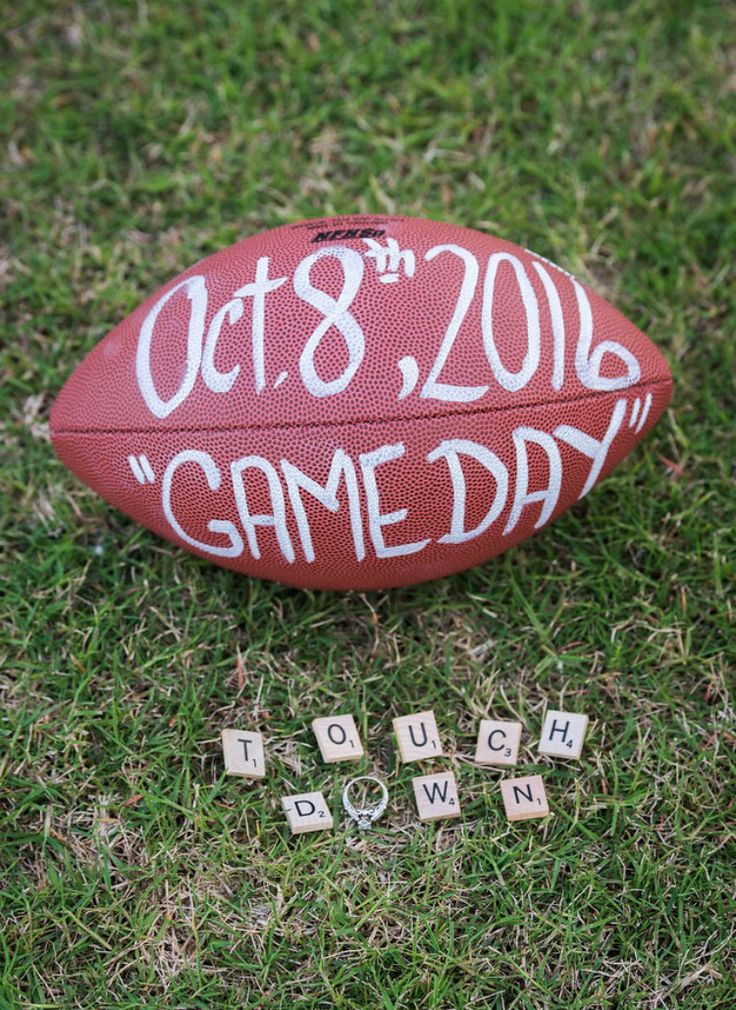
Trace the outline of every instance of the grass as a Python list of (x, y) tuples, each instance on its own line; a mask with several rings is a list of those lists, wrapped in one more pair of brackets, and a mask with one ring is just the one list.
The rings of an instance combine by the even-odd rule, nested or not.
[[(0, 1008), (231, 1008), (563, 1008), (731, 1008), (734, 1003), (734, 827), (735, 345), (736, 11), (726, 3), (503, 2), (267, 3), (25, 2), (6, 11), (0, 101), (7, 198), (0, 272), (2, 279), (0, 542), (2, 546), (0, 780)], [(239, 238), (290, 219), (333, 212), (394, 210), (457, 221), (526, 244), (583, 277), (649, 333), (669, 357), (677, 384), (672, 408), (643, 446), (602, 486), (537, 538), (480, 569), (418, 588), (373, 595), (309, 593), (248, 581), (198, 561), (130, 523), (81, 486), (56, 460), (47, 438), (47, 407), (76, 361), (147, 294), (196, 259)], [(392, 798), (388, 815), (365, 840), (347, 831), (289, 839), (277, 801), (286, 790), (323, 788), (337, 813), (344, 771), (320, 764), (309, 727), (313, 716), (354, 711), (371, 754), (364, 766), (387, 778)], [(409, 769), (398, 766), (389, 729), (392, 715), (433, 706), (461, 794), (463, 821), (420, 827), (413, 816)], [(525, 722), (521, 771), (544, 773), (554, 816), (545, 823), (506, 824), (495, 773), (471, 765), (477, 719), (491, 713)], [(590, 712), (592, 730), (579, 766), (540, 759), (532, 745), (547, 705)], [(265, 785), (249, 786), (222, 776), (218, 732), (232, 723), (266, 732), (271, 773)]]

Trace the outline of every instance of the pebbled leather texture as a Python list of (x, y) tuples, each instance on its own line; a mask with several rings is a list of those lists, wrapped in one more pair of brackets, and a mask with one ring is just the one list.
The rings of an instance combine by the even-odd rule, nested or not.
[(164, 537), (231, 569), (299, 586), (338, 589), (386, 588), (436, 578), (487, 560), (536, 532), (602, 479), (652, 427), (670, 401), (672, 382), (668, 364), (653, 343), (608, 303), (548, 261), (501, 239), (450, 224), (402, 217), (352, 216), (297, 222), (254, 236), (203, 260), (156, 292), (92, 350), (63, 387), (51, 413), (52, 442), (64, 463), (110, 503)]

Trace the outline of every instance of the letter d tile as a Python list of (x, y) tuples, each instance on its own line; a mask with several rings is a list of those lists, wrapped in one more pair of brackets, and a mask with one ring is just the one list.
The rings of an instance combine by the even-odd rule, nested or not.
[(333, 818), (321, 791), (281, 797), (281, 803), (291, 830), (292, 834), (298, 834), (333, 829)]

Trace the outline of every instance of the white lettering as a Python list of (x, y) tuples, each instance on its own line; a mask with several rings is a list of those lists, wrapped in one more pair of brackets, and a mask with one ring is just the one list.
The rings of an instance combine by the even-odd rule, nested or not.
[[(444, 441), (426, 457), (430, 464), (444, 457), (447, 462), (453, 486), (453, 509), (450, 532), (439, 538), (439, 543), (457, 544), (471, 540), (481, 535), (498, 517), (505, 506), (508, 489), (508, 471), (502, 461), (490, 450), (484, 446), (466, 439), (453, 439)], [(496, 490), (493, 502), (485, 516), (475, 528), (469, 531), (465, 530), (466, 496), (466, 481), (459, 458), (459, 453), (473, 458), (488, 470), (495, 480)]]
[(269, 279), (269, 257), (260, 257), (257, 262), (254, 282), (243, 285), (232, 294), (234, 298), (253, 297), (251, 337), (251, 346), (256, 392), (260, 393), (265, 387), (266, 382), (265, 373), (265, 357), (264, 342), (265, 320), (265, 298), (267, 294), (279, 288), (288, 279), (284, 277)]
[(406, 356), (398, 361), (398, 366), (402, 376), (402, 386), (397, 399), (402, 400), (412, 392), (416, 385), (419, 375), (419, 368), (416, 359), (411, 356)]
[[(295, 553), (287, 524), (287, 502), (282, 482), (282, 475), (306, 563), (313, 564), (317, 558), (312, 536), (316, 523), (323, 543), (327, 528), (303, 499), (308, 494), (334, 515), (346, 501), (356, 560), (362, 563), (367, 555), (362, 523), (366, 517), (372, 547), (377, 558), (399, 557), (419, 552), (432, 542), (431, 538), (387, 547), (383, 528), (406, 521), (409, 512), (406, 507), (383, 513), (376, 471), (381, 466), (405, 457), (405, 444), (387, 444), (358, 457), (363, 480), (360, 488), (354, 461), (343, 448), (335, 448), (325, 482), (318, 481), (285, 458), (280, 459), (281, 474), (267, 459), (258, 455), (245, 456), (230, 463), (234, 503), (252, 558), (261, 560), (257, 527), (272, 527), (281, 553), (288, 563), (295, 563)], [(571, 446), (592, 462), (579, 498), (584, 497), (600, 477), (627, 413), (627, 399), (621, 398), (614, 403), (606, 432), (600, 440), (571, 425), (558, 425), (552, 435), (533, 427), (519, 426), (510, 433), (516, 456), (515, 487), (510, 489), (511, 475), (503, 459), (484, 444), (461, 438), (443, 440), (425, 456), (429, 465), (445, 459), (452, 484), (452, 507), (449, 531), (438, 537), (437, 543), (451, 545), (463, 544), (482, 536), (501, 516), (512, 493), (513, 498), (504, 536), (516, 530), (526, 508), (538, 502), (543, 506), (533, 528), (538, 529), (550, 520), (561, 497), (562, 459), (557, 440)], [(174, 513), (171, 490), (178, 470), (189, 463), (199, 467), (213, 493), (221, 489), (221, 472), (209, 453), (188, 448), (178, 453), (167, 465), (162, 482), (162, 506), (167, 522), (181, 540), (207, 554), (235, 558), (244, 552), (244, 539), (232, 521), (212, 518), (206, 525), (209, 532), (227, 537), (227, 546), (202, 542), (184, 529)], [(244, 476), (247, 470), (257, 470), (266, 483), (270, 510), (253, 515)], [(144, 454), (127, 458), (141, 487), (155, 482), (155, 472)], [(544, 483), (544, 467), (530, 463), (530, 445), (538, 446), (546, 455), (549, 475)], [(485, 481), (472, 481), (466, 472), (471, 459), (489, 475)], [(436, 495), (436, 484), (428, 476), (414, 495)], [(399, 478), (392, 483), (392, 497), (405, 486), (409, 495), (413, 484)], [(192, 494), (191, 476), (182, 479)], [(344, 479), (343, 501), (337, 497)], [(532, 476), (537, 486), (530, 490)]]
[(189, 535), (182, 527), (174, 515), (171, 505), (171, 493), (173, 478), (179, 467), (187, 463), (194, 463), (203, 470), (209, 487), (213, 491), (219, 490), (221, 482), (221, 474), (213, 459), (208, 453), (195, 450), (184, 450), (176, 455), (168, 464), (162, 480), (162, 508), (169, 525), (182, 540), (192, 546), (212, 555), (223, 557), (236, 557), (243, 553), (244, 544), (234, 524), (228, 521), (213, 519), (208, 522), (207, 527), (210, 532), (222, 534), (230, 539), (230, 547), (221, 547), (202, 542)]
[(359, 458), (366, 495), (366, 502), (370, 535), (377, 557), (386, 558), (407, 555), (421, 550), (431, 541), (428, 539), (417, 542), (386, 547), (383, 537), (383, 527), (403, 521), (409, 512), (405, 507), (390, 513), (380, 514), (380, 498), (375, 473), (376, 468), (390, 461), (403, 457), (405, 450), (403, 442), (392, 445), (385, 445), (370, 453), (360, 454)]
[[(497, 252), (489, 257), (484, 284), (482, 315), (482, 330), (484, 347), (495, 378), (502, 387), (509, 391), (517, 391), (525, 386), (536, 372), (540, 358), (540, 331), (539, 310), (537, 298), (523, 264), (516, 256), (503, 252)], [(509, 263), (513, 269), (524, 307), (527, 333), (527, 351), (520, 369), (516, 372), (508, 371), (501, 361), (495, 342), (493, 322), (493, 306), (497, 272), (499, 266), (503, 262)]]
[[(540, 303), (532, 282), (535, 273), (543, 289), (551, 326), (551, 388), (558, 392), (564, 385), (570, 310), (564, 309), (558, 285), (571, 283), (578, 311), (578, 334), (574, 357), (575, 374), (586, 389), (604, 392), (629, 388), (641, 379), (641, 366), (632, 352), (620, 342), (606, 338), (594, 346), (594, 323), (589, 295), (578, 281), (540, 256), (531, 260), (533, 271), (512, 253), (496, 252), (488, 257), (483, 284), (480, 337), (495, 383), (511, 393), (523, 389), (538, 371), (541, 359)], [(221, 372), (215, 360), (224, 326), (238, 327), (245, 311), (245, 298), (252, 298), (250, 353), (256, 395), (266, 390), (266, 296), (286, 283), (288, 276), (269, 277), (270, 257), (257, 258), (252, 282), (240, 285), (214, 314), (207, 328), (208, 288), (205, 276), (197, 273), (175, 284), (150, 308), (139, 330), (135, 368), (141, 395), (153, 416), (163, 419), (179, 407), (194, 389), (200, 370), (205, 386), (214, 393), (228, 394), (235, 386), (244, 364), (240, 359)], [(292, 285), (297, 296), (323, 316), (300, 350), (298, 366), (305, 389), (318, 399), (344, 393), (361, 367), (366, 353), (365, 334), (351, 308), (363, 281), (367, 262), (373, 262), (381, 281), (397, 281), (402, 263), (409, 278), (416, 270), (413, 250), (402, 250), (393, 238), (384, 245), (364, 238), (369, 248), (365, 253), (340, 245), (321, 248), (304, 257), (293, 272)], [(425, 264), (447, 255), (463, 262), (463, 275), (453, 310), (420, 393), (421, 398), (457, 404), (477, 401), (489, 392), (490, 384), (464, 385), (440, 381), (477, 294), (480, 266), (474, 253), (459, 245), (449, 243), (432, 246), (424, 255)], [(188, 317), (178, 304), (169, 310), (171, 324), (180, 325), (184, 315), (187, 326), (186, 361), (168, 361), (169, 372), (177, 377), (178, 388), (165, 399), (153, 380), (154, 340), (165, 340), (170, 327), (159, 318), (170, 300), (182, 292), (190, 302)], [(316, 357), (333, 327), (343, 342), (348, 360), (338, 373), (326, 378), (317, 372)], [(322, 259), (337, 261), (342, 272), (342, 287), (336, 298), (314, 285), (311, 270)], [(416, 388), (420, 378), (417, 358), (407, 353), (397, 360), (403, 382), (397, 398), (406, 399)], [(501, 359), (512, 353), (527, 328), (523, 360), (514, 372)], [(523, 311), (519, 320), (509, 318), (507, 299), (517, 285)], [(619, 375), (603, 375), (604, 363), (611, 356), (619, 362)], [(438, 283), (448, 284), (445, 259), (438, 268)], [(290, 373), (282, 368), (273, 386), (277, 388)], [(325, 355), (323, 368), (329, 368), (330, 357)], [(342, 353), (330, 356), (344, 361)], [(230, 347), (241, 346), (233, 338)]]
[(371, 238), (363, 238), (363, 242), (369, 247), (369, 251), (364, 253), (365, 258), (374, 260), (379, 281), (383, 283), (397, 283), (400, 279), (399, 269), (403, 261), (405, 274), (409, 279), (415, 275), (415, 256), (411, 249), (402, 250), (395, 238), (387, 237), (385, 247)]
[(217, 369), (214, 359), (216, 347), (222, 326), (227, 316), (230, 326), (234, 326), (243, 315), (243, 303), (241, 299), (234, 298), (221, 307), (211, 321), (205, 342), (201, 366), (202, 379), (212, 392), (223, 393), (228, 392), (232, 387), (240, 371), (240, 364), (236, 364), (228, 373), (222, 373)]
[(651, 392), (647, 392), (644, 401), (642, 412), (635, 430), (637, 434), (641, 432), (648, 416), (651, 406), (653, 397)]
[[(231, 463), (231, 473), (234, 495), (242, 526), (246, 534), (251, 554), (256, 560), (260, 559), (260, 551), (257, 541), (256, 526), (270, 526), (274, 527), (278, 544), (285, 559), (290, 563), (294, 563), (295, 555), (286, 523), (285, 501), (278, 473), (270, 462), (258, 455), (249, 455)], [(251, 514), (248, 504), (243, 475), (247, 469), (256, 469), (262, 472), (267, 479), (273, 512), (269, 514)]]
[(572, 446), (593, 461), (590, 471), (579, 497), (583, 498), (591, 489), (597, 480), (604, 465), (611, 445), (621, 426), (626, 412), (626, 399), (622, 398), (616, 401), (608, 428), (601, 442), (575, 427), (567, 425), (560, 425), (553, 431), (556, 437)]
[[(363, 277), (364, 261), (357, 251), (341, 246), (323, 248), (302, 260), (295, 271), (293, 281), (294, 290), (301, 299), (322, 313), (324, 317), (309, 338), (300, 357), (299, 366), (302, 380), (308, 392), (317, 397), (331, 396), (345, 390), (362, 362), (365, 350), (365, 339), (362, 329), (349, 309), (358, 291)], [(348, 362), (341, 374), (329, 381), (324, 381), (317, 373), (314, 361), (316, 352), (323, 338), (333, 325), (343, 336), (348, 354)], [(337, 259), (341, 265), (343, 273), (343, 287), (337, 300), (312, 285), (310, 275), (313, 264), (326, 257)]]
[(540, 278), (544, 287), (550, 312), (553, 337), (553, 369), (551, 381), (552, 387), (556, 390), (561, 390), (564, 381), (565, 327), (559, 294), (556, 287), (548, 272), (540, 263), (533, 261), (532, 265)]
[[(514, 499), (510, 515), (503, 535), (509, 534), (516, 526), (525, 507), (539, 501), (543, 502), (543, 508), (533, 528), (538, 529), (550, 519), (558, 500), (561, 488), (562, 464), (559, 450), (552, 436), (540, 430), (523, 426), (515, 429), (512, 434), (516, 451), (517, 469)], [(549, 478), (547, 487), (528, 493), (529, 471), (527, 445), (530, 441), (538, 445), (547, 453), (549, 468)]]
[[(627, 388), (639, 380), (641, 373), (640, 365), (632, 353), (620, 344), (610, 340), (601, 341), (591, 353), (593, 330), (592, 312), (587, 293), (577, 280), (571, 279), (576, 296), (580, 320), (580, 326), (575, 358), (576, 372), (581, 383), (589, 389), (599, 391), (609, 391)], [(605, 377), (601, 375), (602, 360), (605, 353), (610, 353), (623, 362), (626, 368), (626, 375), (614, 377)]]
[(436, 358), (420, 394), (422, 398), (431, 398), (453, 402), (470, 402), (483, 396), (488, 389), (488, 385), (476, 386), (461, 386), (437, 382), (440, 373), (446, 362), (474, 295), (477, 284), (479, 271), (477, 259), (471, 252), (457, 245), (447, 244), (432, 247), (425, 255), (425, 260), (429, 261), (444, 253), (450, 253), (459, 257), (464, 262), (464, 276), (454, 310)]
[(281, 465), (306, 560), (310, 563), (314, 562), (315, 557), (307, 513), (301, 498), (300, 489), (304, 490), (315, 498), (331, 512), (337, 512), (339, 508), (337, 492), (340, 479), (344, 474), (347, 491), (352, 534), (357, 561), (362, 561), (365, 557), (365, 549), (357, 477), (353, 462), (343, 449), (337, 448), (334, 454), (326, 484), (322, 486), (295, 466), (285, 459), (281, 459)]
[[(204, 276), (193, 275), (174, 286), (155, 303), (144, 320), (139, 333), (136, 355), (136, 375), (140, 391), (149, 410), (158, 418), (165, 418), (188, 396), (195, 384), (200, 364), (208, 295)], [(151, 370), (151, 349), (156, 321), (162, 309), (175, 294), (183, 288), (191, 304), (188, 332), (186, 368), (179, 389), (167, 400), (163, 400), (156, 391)]]

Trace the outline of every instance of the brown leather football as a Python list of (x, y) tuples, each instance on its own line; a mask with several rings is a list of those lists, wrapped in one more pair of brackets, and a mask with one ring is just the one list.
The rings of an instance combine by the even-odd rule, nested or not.
[(249, 238), (198, 263), (156, 292), (95, 347), (63, 387), (51, 414), (52, 441), (60, 457), (78, 476), (117, 508), (173, 542), (230, 569), (303, 587), (370, 589), (409, 584), (446, 575), (485, 561), (532, 535), (584, 495), (621, 460), (652, 427), (671, 399), (672, 379), (667, 363), (653, 343), (611, 305), (546, 259), (501, 239), (451, 224), (403, 217), (348, 216), (293, 223)]

